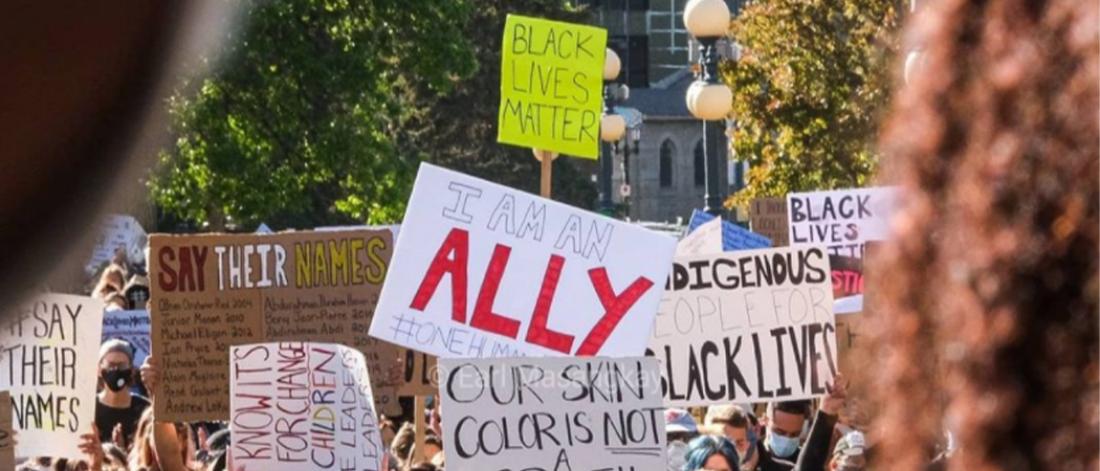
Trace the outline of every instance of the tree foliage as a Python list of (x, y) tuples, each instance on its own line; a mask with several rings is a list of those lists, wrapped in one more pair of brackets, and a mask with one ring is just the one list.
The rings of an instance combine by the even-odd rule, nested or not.
[(890, 76), (888, 65), (898, 50), (899, 2), (889, 0), (760, 0), (746, 6), (732, 24), (730, 34), (742, 48), (742, 60), (723, 66), (723, 77), (734, 93), (733, 115), (737, 123), (730, 143), (737, 157), (750, 163), (746, 187), (728, 203), (743, 204), (758, 196), (782, 196), (788, 192), (861, 186), (869, 181), (878, 161), (874, 145), (880, 115), (888, 101)]
[(344, 0), (243, 1), (241, 29), (223, 38), (222, 60), (216, 74), (196, 84), (186, 84), (168, 101), (176, 144), (161, 154), (162, 170), (151, 182), (154, 201), (167, 213), (194, 224), (208, 223), (216, 229), (231, 221), (249, 229), (262, 221), (276, 227), (306, 227), (336, 223), (393, 221), (400, 218), (415, 169), (415, 156), (400, 154), (396, 144), (400, 130), (421, 111), (412, 92), (436, 94), (450, 92), (456, 79), (471, 75), (477, 66), (462, 32), (472, 8), (468, 1), (382, 0), (363, 2)]
[[(537, 191), (538, 167), (529, 150), (496, 144), (501, 34), (507, 13), (515, 13), (578, 21), (584, 17), (561, 0), (476, 1), (472, 0), (390, 0), (363, 2), (324, 0), (254, 0), (242, 4), (242, 30), (223, 39), (224, 49), (218, 73), (198, 84), (187, 84), (168, 102), (176, 143), (161, 154), (162, 169), (151, 181), (152, 197), (168, 218), (220, 230), (228, 222), (248, 230), (263, 221), (275, 228), (304, 228), (328, 224), (393, 222), (401, 220), (419, 160), (426, 160), (521, 189)], [(555, 199), (588, 207), (596, 197), (593, 186), (568, 158), (555, 162)]]

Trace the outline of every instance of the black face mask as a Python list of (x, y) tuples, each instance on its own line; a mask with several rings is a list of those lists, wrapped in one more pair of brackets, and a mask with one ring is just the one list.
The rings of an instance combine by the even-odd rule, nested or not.
[(120, 391), (127, 387), (132, 381), (132, 369), (128, 368), (125, 369), (115, 368), (101, 370), (101, 375), (107, 387), (114, 392)]

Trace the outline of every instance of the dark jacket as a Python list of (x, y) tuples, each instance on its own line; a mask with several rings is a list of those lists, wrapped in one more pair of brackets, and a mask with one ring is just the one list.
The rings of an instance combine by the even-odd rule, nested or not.
[(830, 445), (835, 424), (838, 418), (834, 415), (830, 415), (818, 410), (816, 414), (807, 440), (800, 450), (797, 461), (793, 467), (793, 471), (821, 471), (825, 469), (830, 456)]

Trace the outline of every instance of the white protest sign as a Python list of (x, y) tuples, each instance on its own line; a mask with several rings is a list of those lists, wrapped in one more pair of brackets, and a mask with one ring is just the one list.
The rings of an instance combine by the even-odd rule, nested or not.
[(16, 311), (7, 313), (4, 324), (0, 328), (0, 390), (10, 390), (14, 428), (18, 433), (17, 457), (47, 456), (81, 459), (85, 456), (78, 449), (79, 435), (91, 432), (95, 417), (97, 368), (104, 304), (90, 297), (58, 294), (44, 294), (19, 305)]
[(661, 303), (647, 355), (654, 355), (662, 362), (663, 390), (666, 405), (676, 407), (802, 399), (825, 395), (825, 385), (836, 373), (836, 342), (829, 260), (822, 247), (800, 247), (753, 250), (676, 258), (668, 289)]
[(831, 254), (862, 258), (865, 243), (869, 241), (886, 240), (890, 233), (890, 219), (898, 203), (899, 190), (894, 186), (787, 194), (790, 245), (809, 245), (826, 246)]
[(450, 471), (519, 470), (658, 470), (666, 467), (666, 434), (656, 361), (650, 358), (542, 358), (440, 359), (440, 392), (446, 469)]
[(268, 471), (329, 470), (351, 469), (365, 471), (382, 470), (384, 448), (378, 427), (369, 378), (363, 354), (355, 349), (336, 344), (304, 342), (271, 342), (230, 346), (230, 428), (233, 439), (230, 452), (235, 467)]
[(431, 165), (421, 164), (391, 264), (399, 275), (386, 279), (369, 333), (376, 338), (441, 357), (491, 357), (524, 355), (635, 356), (643, 353), (675, 246), (675, 240), (645, 229)]
[(719, 253), (723, 251), (722, 236), (722, 218), (716, 217), (696, 228), (679, 241), (676, 251), (676, 255), (699, 255), (704, 254)]
[(99, 228), (99, 233), (90, 259), (85, 268), (87, 274), (94, 274), (99, 267), (113, 259), (116, 250), (121, 249), (125, 252), (130, 262), (139, 264), (144, 263), (145, 256), (144, 251), (147, 235), (141, 225), (134, 217), (127, 215), (111, 214), (107, 218)]
[(104, 312), (102, 335), (102, 340), (121, 339), (130, 343), (134, 348), (134, 355), (133, 364), (135, 368), (141, 366), (146, 358), (151, 352), (151, 325), (148, 310), (119, 310)]

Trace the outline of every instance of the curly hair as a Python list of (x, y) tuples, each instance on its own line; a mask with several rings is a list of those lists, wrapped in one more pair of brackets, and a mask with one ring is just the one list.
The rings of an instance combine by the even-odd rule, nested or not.
[(923, 469), (946, 429), (958, 443), (958, 450), (946, 463), (949, 469), (1098, 469), (1098, 288), (1098, 190), (1100, 129), (1098, 92), (1100, 44), (1097, 1), (1071, 0), (929, 0), (910, 21), (908, 42), (923, 49), (922, 62), (907, 85), (899, 90), (882, 134), (883, 182), (900, 186), (905, 197), (893, 222), (895, 236), (868, 259), (868, 323), (874, 338), (871, 391), (877, 407), (875, 430), (883, 467), (900, 470)]

